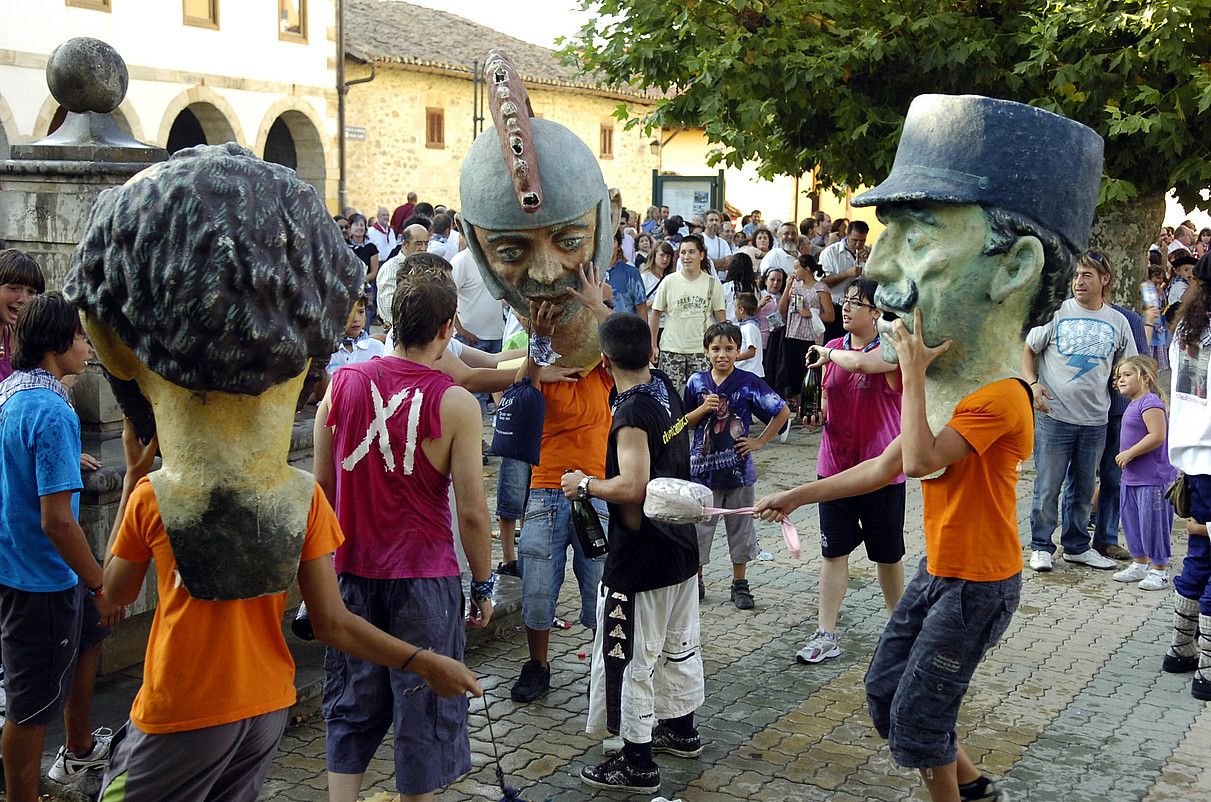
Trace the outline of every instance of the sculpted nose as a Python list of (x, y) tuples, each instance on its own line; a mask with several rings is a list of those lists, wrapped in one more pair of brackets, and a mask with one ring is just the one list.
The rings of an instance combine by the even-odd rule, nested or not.
[(553, 255), (540, 254), (535, 259), (528, 272), (531, 279), (544, 284), (553, 284), (564, 279), (567, 272), (571, 272), (572, 268), (566, 265)]
[(891, 245), (887, 237), (883, 237), (873, 246), (865, 269), (866, 275), (881, 285), (894, 283), (902, 279), (902, 272), (897, 266), (891, 252)]

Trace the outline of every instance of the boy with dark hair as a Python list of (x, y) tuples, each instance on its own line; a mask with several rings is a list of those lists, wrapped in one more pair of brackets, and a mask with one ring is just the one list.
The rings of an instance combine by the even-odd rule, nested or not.
[(14, 330), (19, 312), (28, 301), (45, 290), (44, 278), (38, 265), (31, 257), (16, 249), (0, 249), (0, 381), (6, 379), (13, 372), (12, 361), (14, 346)]
[(93, 555), (78, 518), (81, 449), (79, 423), (61, 379), (82, 373), (92, 352), (75, 309), (57, 292), (35, 297), (23, 306), (16, 320), (14, 372), (0, 384), (0, 554), (0, 645), (6, 668), (7, 712), (1, 747), (9, 801), (27, 802), (38, 798), (38, 777), (46, 724), (63, 710), (67, 741), (50, 770), (53, 780), (70, 782), (88, 769), (104, 766), (110, 755), (110, 736), (107, 730), (90, 731), (92, 689), (102, 641), (123, 611), (101, 595), (102, 568)]
[[(347, 540), (335, 553), (341, 597), (371, 624), (461, 662), (465, 645), (462, 580), (454, 546), (449, 488), (454, 485), (460, 535), (472, 573), (470, 626), (485, 627), (491, 615), (495, 576), (491, 571), (490, 526), (482, 479), (482, 419), (476, 399), (435, 366), (453, 335), (458, 293), (445, 273), (423, 269), (402, 276), (392, 302), (395, 345), (391, 355), (344, 367), (334, 375), (327, 395), (317, 411), (315, 431), (315, 475), (334, 505)], [(366, 768), (389, 728), (394, 728), (396, 787), (405, 802), (433, 799), (435, 791), (471, 771), (466, 697), (438, 699), (414, 676), (332, 651), (326, 661), (323, 713), (326, 719), (330, 801), (356, 802)]]
[[(609, 504), (609, 548), (598, 597), (587, 731), (598, 738), (610, 733), (623, 736), (624, 748), (597, 765), (583, 768), (580, 777), (589, 786), (652, 794), (659, 790), (660, 776), (654, 752), (694, 758), (704, 750), (693, 720), (694, 712), (705, 699), (697, 598), (693, 592), (698, 548), (693, 527), (655, 522), (642, 514), (648, 481), (657, 477), (690, 478), (686, 423), (676, 389), (664, 374), (648, 369), (651, 353), (646, 322), (635, 315), (613, 314), (599, 327), (604, 365), (616, 384), (604, 480), (570, 470), (560, 482), (564, 496), (571, 500), (599, 497)], [(534, 320), (535, 328), (554, 326), (554, 313), (546, 303)]]
[[(751, 454), (767, 445), (789, 419), (790, 412), (786, 402), (761, 379), (748, 371), (736, 369), (743, 337), (739, 328), (731, 322), (712, 324), (706, 331), (703, 342), (711, 369), (691, 375), (683, 397), (689, 424), (695, 427), (691, 452), (691, 472), (693, 479), (710, 487), (714, 495), (713, 507), (732, 509), (753, 506), (756, 475)], [(754, 609), (754, 601), (746, 575), (746, 565), (760, 553), (754, 520), (747, 516), (728, 516), (725, 525), (733, 572), (731, 600), (740, 610)], [(719, 515), (707, 522), (696, 525), (701, 564), (698, 572), (700, 600), (706, 594), (701, 567), (708, 562)], [(754, 412), (766, 425), (759, 437), (749, 437)]]
[(764, 350), (757, 316), (758, 306), (756, 295), (752, 293), (740, 293), (736, 296), (735, 307), (738, 327), (742, 334), (741, 348), (736, 365), (737, 369), (745, 370), (763, 379), (765, 375), (763, 362), (764, 358)]

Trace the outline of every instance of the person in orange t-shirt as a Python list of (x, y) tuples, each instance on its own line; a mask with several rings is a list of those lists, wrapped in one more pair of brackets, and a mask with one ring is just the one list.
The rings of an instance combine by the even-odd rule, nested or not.
[[(193, 599), (179, 580), (173, 551), (148, 474), (157, 450), (156, 440), (143, 447), (128, 421), (123, 436), (127, 469), (104, 579), (103, 596), (121, 605), (131, 604), (139, 596), (150, 561), (154, 559), (159, 600), (148, 641), (143, 683), (133, 703), (129, 722), (115, 738), (114, 754), (103, 782), (101, 800), (108, 802), (223, 800), (227, 802), (255, 802), (295, 699), (294, 664), (281, 629), (287, 594), (279, 593), (249, 599), (214, 601)], [(338, 589), (331, 555), (344, 539), (334, 512), (318, 484), (314, 488), (297, 578), (317, 638), (362, 659), (418, 673), (441, 696), (483, 693), (474, 676), (463, 664), (391, 637), (346, 609)]]
[[(526, 704), (539, 698), (550, 690), (549, 633), (566, 569), (568, 547), (573, 550), (573, 571), (577, 579), (581, 599), (580, 622), (591, 631), (596, 630), (596, 596), (604, 568), (605, 555), (590, 559), (573, 533), (571, 502), (561, 493), (561, 476), (576, 466), (587, 472), (589, 480), (605, 476), (606, 450), (612, 420), (609, 400), (614, 384), (607, 371), (598, 363), (575, 381), (538, 384), (546, 402), (539, 463), (532, 471), (531, 486), (518, 547), (522, 581), (522, 616), (526, 629), (529, 657), (511, 691), (512, 700)], [(588, 267), (581, 274), (580, 290), (570, 293), (601, 322), (612, 312), (604, 303), (608, 287), (596, 268)], [(551, 336), (532, 335), (525, 369), (537, 385), (538, 369), (552, 361)], [(591, 498), (587, 487), (582, 499), (592, 505), (606, 530), (610, 515), (605, 502)], [(539, 311), (535, 305), (530, 319)]]

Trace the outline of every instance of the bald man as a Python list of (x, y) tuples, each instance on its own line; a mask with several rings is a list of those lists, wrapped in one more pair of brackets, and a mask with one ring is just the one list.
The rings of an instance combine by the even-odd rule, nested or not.
[(380, 269), (377, 277), (379, 317), (389, 325), (393, 324), (391, 306), (396, 286), (399, 267), (408, 256), (426, 251), (429, 244), (429, 230), (421, 224), (413, 224), (406, 227), (402, 233), (399, 253), (386, 261)]

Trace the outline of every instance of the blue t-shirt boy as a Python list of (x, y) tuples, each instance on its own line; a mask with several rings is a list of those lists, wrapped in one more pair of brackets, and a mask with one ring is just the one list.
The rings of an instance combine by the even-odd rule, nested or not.
[(685, 409), (697, 409), (708, 395), (717, 394), (720, 399), (719, 409), (702, 419), (695, 427), (691, 448), (691, 474), (693, 479), (718, 491), (756, 484), (756, 474), (751, 454), (741, 457), (736, 450), (737, 439), (748, 436), (754, 414), (766, 424), (785, 407), (786, 402), (760, 378), (748, 371), (736, 367), (720, 384), (716, 384), (710, 370), (695, 373), (687, 382), (684, 398)]
[[(49, 593), (76, 587), (79, 578), (62, 558), (42, 528), (40, 497), (64, 491), (79, 491), (83, 489), (80, 467), (81, 447), (79, 420), (69, 404), (54, 388), (38, 387), (7, 392), (29, 376), (23, 372), (17, 372), (0, 384), (0, 584), (26, 592)], [(79, 492), (72, 496), (72, 512), (79, 518)]]
[(638, 305), (647, 303), (647, 293), (639, 270), (627, 261), (619, 260), (607, 272), (606, 279), (612, 290), (613, 310), (619, 313), (634, 314)]

